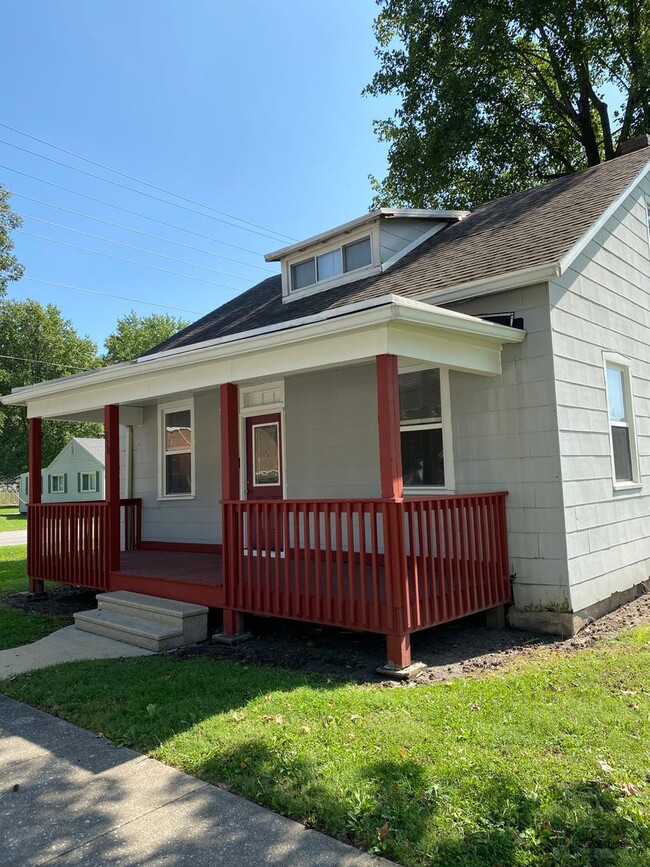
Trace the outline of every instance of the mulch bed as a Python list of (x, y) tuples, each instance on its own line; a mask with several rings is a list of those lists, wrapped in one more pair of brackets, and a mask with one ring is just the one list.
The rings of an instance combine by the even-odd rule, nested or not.
[[(513, 629), (489, 630), (482, 625), (482, 618), (478, 615), (412, 635), (413, 660), (425, 663), (425, 667), (407, 686), (447, 681), (506, 668), (543, 646), (551, 653), (570, 653), (592, 646), (600, 640), (614, 638), (625, 628), (650, 623), (650, 593), (633, 601), (589, 625), (573, 638), (563, 639), (553, 636)], [(248, 616), (245, 627), (255, 636), (249, 641), (236, 647), (226, 647), (206, 642), (174, 651), (176, 658), (201, 657), (236, 660), (242, 663), (287, 668), (365, 683), (379, 682), (398, 686), (396, 681), (387, 681), (375, 672), (385, 661), (385, 639), (380, 635), (343, 630), (292, 621)], [(72, 622), (73, 613), (96, 607), (95, 592), (60, 585), (49, 591), (44, 599), (29, 602), (18, 594), (4, 597), (2, 602), (20, 610), (58, 615)], [(219, 623), (212, 611), (210, 623), (213, 632)]]

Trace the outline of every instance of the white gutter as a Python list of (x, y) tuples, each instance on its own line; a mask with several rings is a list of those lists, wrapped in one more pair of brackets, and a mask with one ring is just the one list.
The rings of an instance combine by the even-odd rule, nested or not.
[(560, 265), (556, 263), (541, 265), (511, 272), (507, 274), (459, 284), (443, 291), (434, 293), (428, 297), (430, 303), (435, 305), (470, 299), (478, 295), (485, 295), (544, 282), (559, 277), (562, 273)]
[(27, 401), (88, 387), (99, 388), (103, 385), (129, 379), (141, 375), (206, 361), (218, 360), (286, 345), (397, 320), (480, 338), (497, 343), (519, 343), (525, 338), (525, 332), (417, 301), (387, 294), (381, 298), (339, 308), (337, 316), (319, 314), (248, 334), (215, 339), (201, 345), (171, 350), (141, 359), (137, 363), (118, 365), (69, 377), (14, 389), (11, 394), (0, 398), (6, 405), (24, 405)]

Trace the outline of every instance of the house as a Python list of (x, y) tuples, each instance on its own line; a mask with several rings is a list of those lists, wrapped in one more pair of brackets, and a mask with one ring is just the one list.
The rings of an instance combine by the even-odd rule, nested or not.
[[(650, 250), (648, 234), (650, 138), (643, 135), (612, 161), (465, 212), (381, 209), (267, 256), (282, 270), (132, 362), (19, 389), (2, 400), (28, 407), (31, 467), (40, 467), (41, 418), (106, 422), (106, 501), (69, 504), (63, 517), (32, 486), (28, 569), (32, 590), (51, 578), (99, 588), (126, 589), (220, 608), (227, 637), (241, 633), (243, 613), (257, 613), (386, 634), (388, 661), (400, 668), (409, 665), (411, 633), (479, 610), (498, 615), (512, 599), (511, 622), (567, 634), (640, 591), (650, 564)], [(118, 424), (128, 426), (129, 499), (119, 500)]]
[[(67, 502), (100, 500), (104, 498), (104, 438), (77, 437), (70, 440), (42, 473), (42, 502), (62, 503)], [(29, 495), (29, 473), (22, 473), (19, 478), (19, 508), (21, 512), (26, 513)]]

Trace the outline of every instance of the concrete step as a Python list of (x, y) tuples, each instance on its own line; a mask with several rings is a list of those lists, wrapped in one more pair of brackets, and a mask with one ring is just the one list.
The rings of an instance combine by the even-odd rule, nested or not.
[(73, 614), (76, 628), (156, 652), (172, 649), (184, 645), (182, 627), (173, 628), (157, 623), (128, 616), (111, 611), (97, 609)]
[(208, 607), (126, 591), (116, 591), (98, 595), (98, 610), (75, 614), (75, 625), (79, 628), (152, 650), (165, 650), (201, 641), (207, 639), (207, 625)]

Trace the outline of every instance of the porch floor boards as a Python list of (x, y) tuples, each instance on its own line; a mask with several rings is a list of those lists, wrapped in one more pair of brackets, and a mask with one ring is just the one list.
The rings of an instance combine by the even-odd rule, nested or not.
[(179, 583), (184, 583), (219, 586), (223, 585), (222, 555), (215, 553), (198, 553), (149, 550), (135, 550), (121, 553), (119, 572), (132, 576), (152, 578)]

